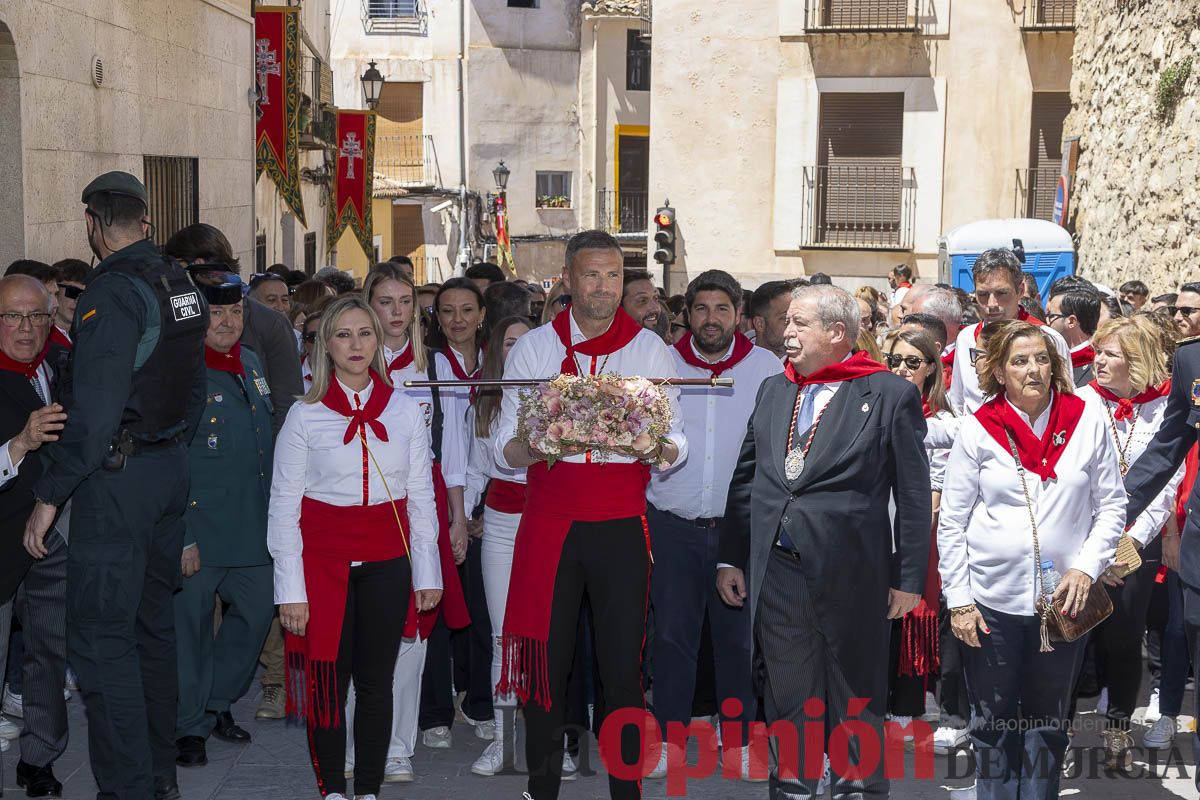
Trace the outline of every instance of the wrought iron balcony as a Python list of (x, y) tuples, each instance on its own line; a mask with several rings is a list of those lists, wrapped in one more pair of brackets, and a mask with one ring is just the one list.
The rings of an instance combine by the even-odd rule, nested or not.
[(1075, 31), (1077, 0), (1026, 0), (1020, 13), (1022, 30), (1030, 31)]
[(367, 34), (388, 35), (404, 34), (413, 35), (427, 35), (427, 14), (423, 0), (362, 0), (362, 10), (364, 29)]
[(805, 30), (810, 33), (885, 32), (915, 32), (919, 29), (921, 0), (806, 0), (805, 19)]
[(648, 193), (644, 191), (615, 191), (602, 188), (597, 192), (597, 226), (608, 233), (643, 234), (647, 233), (649, 216), (648, 201)]
[(1061, 170), (1058, 166), (1021, 169), (1016, 170), (1016, 187), (1014, 199), (1014, 216), (1052, 221), (1057, 183)]
[(432, 137), (425, 135), (377, 135), (375, 145), (375, 171), (401, 186), (408, 188), (437, 186), (441, 181)]
[(915, 223), (916, 183), (913, 168), (879, 165), (837, 165), (805, 167), (802, 184), (801, 248), (883, 249), (912, 250)]

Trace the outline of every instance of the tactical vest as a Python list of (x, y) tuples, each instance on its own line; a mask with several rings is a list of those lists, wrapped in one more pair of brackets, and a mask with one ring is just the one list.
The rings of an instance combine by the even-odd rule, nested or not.
[(149, 289), (158, 305), (159, 330), (156, 344), (140, 366), (135, 363), (130, 396), (122, 416), (121, 426), (137, 440), (151, 442), (167, 438), (182, 430), (185, 425), (194, 383), (197, 379), (197, 362), (201, 359), (208, 323), (200, 293), (183, 267), (176, 262), (157, 258), (136, 259), (130, 258), (113, 263), (104, 271), (119, 273), (145, 285)]

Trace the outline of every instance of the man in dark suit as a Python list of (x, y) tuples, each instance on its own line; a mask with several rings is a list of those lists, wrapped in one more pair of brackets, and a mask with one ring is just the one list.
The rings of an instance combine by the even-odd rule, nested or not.
[(64, 537), (55, 529), (46, 539), (47, 557), (36, 562), (23, 550), (22, 539), (25, 523), (34, 504), (33, 487), (42, 472), (38, 450), (44, 442), (55, 441), (66, 417), (56, 399), (56, 380), (48, 364), (59, 363), (47, 342), (51, 328), (51, 296), (42, 282), (23, 274), (0, 278), (0, 442), (0, 542), (0, 615), (6, 619), (0, 639), (0, 655), (7, 649), (7, 613), (14, 605), (23, 625), (25, 649), (21, 667), (23, 671), (23, 729), (20, 740), (21, 758), (17, 767), (17, 782), (31, 798), (61, 794), (62, 786), (53, 774), (52, 764), (66, 749), (68, 728), (63, 689), (66, 668), (65, 605), (67, 547)]
[[(827, 751), (831, 731), (853, 715), (869, 723), (880, 738), (887, 697), (890, 623), (915, 608), (925, 584), (931, 523), (931, 494), (921, 399), (916, 388), (860, 353), (851, 354), (859, 329), (859, 306), (847, 292), (831, 286), (797, 288), (788, 311), (786, 372), (762, 383), (730, 488), (716, 583), (724, 601), (738, 607), (748, 599), (753, 619), (755, 664), (762, 684), (766, 721), (796, 724), (801, 754), (799, 765), (779, 762), (778, 740), (772, 738), (771, 798), (814, 797), (820, 769), (805, 769), (803, 725), (814, 720), (803, 706), (811, 697), (822, 701)], [(833, 797), (887, 796), (888, 786), (881, 767), (856, 781), (838, 774), (839, 753), (831, 752)], [(847, 714), (850, 698), (867, 698), (868, 706), (859, 713)], [(860, 743), (850, 738), (849, 764), (858, 764)], [(809, 765), (821, 765), (821, 753), (807, 754)], [(888, 512), (890, 498), (896, 501), (894, 528)]]

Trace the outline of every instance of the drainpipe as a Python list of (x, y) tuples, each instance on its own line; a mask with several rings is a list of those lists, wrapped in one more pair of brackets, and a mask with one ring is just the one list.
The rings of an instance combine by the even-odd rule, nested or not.
[(455, 276), (463, 276), (470, 262), (471, 254), (468, 242), (467, 173), (467, 149), (465, 115), (465, 67), (466, 29), (467, 24), (466, 13), (466, 0), (459, 0), (460, 20), (460, 32), (458, 58), (457, 62), (459, 134), (460, 154), (459, 219), (459, 255), (455, 269)]

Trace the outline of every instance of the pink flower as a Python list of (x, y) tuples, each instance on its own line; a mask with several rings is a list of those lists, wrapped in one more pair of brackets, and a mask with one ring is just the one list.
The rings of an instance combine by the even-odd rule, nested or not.
[(649, 451), (652, 447), (654, 442), (651, 436), (644, 432), (637, 435), (632, 442), (632, 447), (635, 451), (640, 453)]
[(561, 398), (556, 392), (556, 396), (546, 399), (545, 402), (546, 410), (549, 415), (557, 415), (561, 413), (563, 406)]

